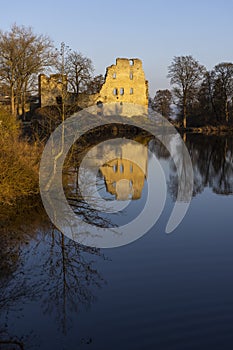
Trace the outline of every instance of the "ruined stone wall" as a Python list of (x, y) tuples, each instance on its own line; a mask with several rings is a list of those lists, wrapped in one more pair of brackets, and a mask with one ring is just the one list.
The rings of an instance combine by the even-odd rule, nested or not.
[(39, 91), (40, 103), (41, 107), (47, 106), (56, 105), (59, 103), (59, 99), (61, 99), (62, 94), (63, 84), (65, 84), (64, 89), (66, 92), (67, 88), (67, 79), (60, 74), (54, 74), (49, 77), (43, 74), (42, 74), (40, 75), (39, 76)]
[(116, 65), (111, 65), (107, 70), (105, 78), (105, 82), (103, 85), (99, 95), (99, 99), (104, 103), (123, 102), (132, 103), (148, 107), (148, 84), (145, 78), (144, 72), (142, 66), (142, 61), (138, 59), (134, 59), (118, 58), (116, 61)]
[[(142, 66), (142, 60), (137, 59), (116, 58), (116, 64), (107, 68), (105, 77), (105, 81), (99, 93), (91, 95), (83, 93), (79, 95), (76, 101), (80, 108), (84, 108), (95, 105), (99, 102), (106, 104), (114, 103), (118, 102), (122, 115), (131, 115), (131, 110), (124, 104), (129, 103), (141, 106), (140, 112), (147, 113), (148, 101), (148, 83), (145, 79), (145, 75)], [(55, 105), (58, 103), (58, 99), (62, 94), (62, 76), (59, 74), (54, 74), (49, 77), (42, 75), (39, 76), (39, 91), (41, 107), (48, 105)], [(104, 113), (108, 114), (108, 110), (106, 106)], [(67, 80), (65, 89), (67, 90)], [(70, 101), (72, 94), (70, 93)]]
[(91, 94), (81, 93), (78, 95), (77, 102), (78, 106), (81, 108), (86, 108), (95, 105), (97, 103), (99, 96), (99, 94)]

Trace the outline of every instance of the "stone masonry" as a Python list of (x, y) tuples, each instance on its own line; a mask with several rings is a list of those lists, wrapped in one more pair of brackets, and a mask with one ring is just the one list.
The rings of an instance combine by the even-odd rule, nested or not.
[(106, 69), (105, 81), (99, 94), (98, 97), (99, 100), (104, 103), (121, 102), (133, 103), (147, 107), (148, 103), (148, 83), (145, 79), (144, 72), (142, 66), (142, 61), (138, 59), (134, 59), (118, 58), (116, 61), (116, 65), (112, 65)]
[(63, 83), (64, 85), (64, 90), (67, 90), (67, 81), (66, 77), (61, 75), (62, 74), (54, 74), (49, 76), (51, 77), (47, 77), (45, 74), (41, 74), (40, 76), (39, 74), (39, 93), (40, 105), (41, 107), (55, 105), (59, 104), (61, 100), (62, 95)]
[[(118, 102), (122, 107), (124, 103), (130, 103), (135, 104), (147, 109), (148, 105), (148, 83), (145, 79), (145, 75), (142, 66), (142, 61), (139, 59), (116, 58), (116, 65), (112, 65), (106, 69), (105, 81), (101, 89), (98, 93), (92, 95), (84, 94), (80, 94), (78, 97), (78, 104), (82, 109), (100, 103), (106, 104)], [(42, 75), (39, 76), (39, 92), (41, 104), (41, 107), (48, 105), (56, 105), (59, 101), (62, 90), (62, 78), (60, 74), (54, 74), (49, 77)]]

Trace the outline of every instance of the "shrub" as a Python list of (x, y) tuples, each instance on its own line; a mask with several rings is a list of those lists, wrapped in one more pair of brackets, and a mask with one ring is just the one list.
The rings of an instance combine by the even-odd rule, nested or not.
[(9, 204), (14, 204), (17, 200), (27, 196), (35, 195), (39, 192), (38, 179), (38, 172), (40, 153), (39, 147), (35, 144), (30, 144), (26, 141), (20, 138), (20, 125), (14, 117), (3, 111), (0, 111), (0, 203)]

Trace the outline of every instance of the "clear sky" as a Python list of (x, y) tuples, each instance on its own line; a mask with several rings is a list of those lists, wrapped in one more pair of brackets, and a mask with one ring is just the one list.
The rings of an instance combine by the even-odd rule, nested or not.
[(0, 28), (8, 31), (13, 23), (20, 25), (32, 26), (36, 33), (49, 35), (57, 47), (63, 40), (71, 49), (80, 51), (93, 60), (96, 74), (105, 74), (105, 68), (114, 63), (116, 57), (126, 57), (131, 58), (136, 57), (142, 59), (146, 77), (149, 81), (150, 91), (151, 96), (154, 96), (156, 90), (170, 87), (167, 77), (167, 68), (174, 56), (190, 54), (209, 69), (218, 63), (225, 61), (233, 61), (233, 0), (118, 0), (42, 0), (38, 1), (28, 0), (14, 0), (8, 1), (0, 0)]

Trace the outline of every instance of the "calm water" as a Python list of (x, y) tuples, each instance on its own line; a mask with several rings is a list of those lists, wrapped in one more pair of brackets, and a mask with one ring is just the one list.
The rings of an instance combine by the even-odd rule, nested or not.
[[(20, 208), (15, 212), (1, 213), (0, 278), (0, 340), (1, 349), (35, 349), (93, 349), (97, 350), (134, 349), (233, 349), (233, 195), (233, 137), (222, 137), (187, 134), (186, 143), (192, 159), (194, 171), (194, 194), (188, 213), (178, 228), (170, 235), (165, 234), (166, 224), (173, 207), (177, 191), (177, 178), (173, 162), (164, 148), (150, 140), (143, 141), (157, 156), (166, 174), (168, 189), (164, 210), (153, 228), (139, 239), (123, 247), (111, 249), (94, 249), (81, 246), (65, 237), (53, 227), (40, 205)], [(97, 213), (91, 216), (92, 222), (120, 224), (128, 222), (138, 214), (146, 202), (151, 158), (143, 146), (138, 145), (137, 152), (131, 153), (133, 146), (131, 140), (125, 146), (118, 149), (113, 161), (99, 168), (97, 186), (100, 195), (111, 202), (116, 199), (120, 202), (132, 199), (121, 215), (102, 216)], [(77, 195), (76, 174), (71, 172), (65, 179), (68, 196)], [(90, 163), (103, 154), (103, 145), (94, 147), (91, 152)], [(129, 152), (141, 164), (141, 169), (126, 160)], [(114, 147), (107, 151), (115, 152)]]

